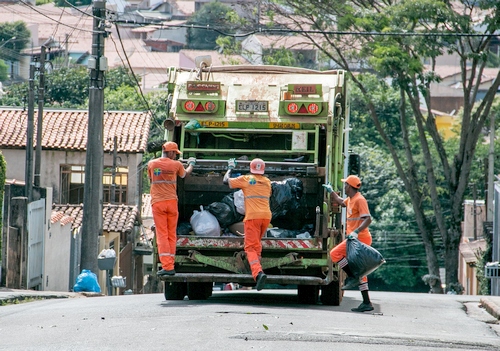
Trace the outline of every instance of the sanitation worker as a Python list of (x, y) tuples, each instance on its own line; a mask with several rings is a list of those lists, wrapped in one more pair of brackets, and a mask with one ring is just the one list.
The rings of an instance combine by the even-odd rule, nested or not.
[(240, 176), (235, 178), (231, 178), (231, 172), (236, 166), (236, 160), (233, 158), (228, 160), (228, 169), (223, 179), (224, 184), (228, 184), (230, 188), (235, 188), (242, 189), (244, 196), (245, 211), (244, 224), (244, 248), (251, 270), (252, 275), (256, 283), (256, 290), (260, 291), (264, 287), (267, 277), (263, 270), (260, 262), (262, 250), (261, 240), (269, 226), (272, 216), (270, 208), (271, 186), (270, 180), (264, 176), (265, 163), (262, 159), (258, 158), (253, 159), (250, 164), (250, 174)]
[[(360, 178), (354, 175), (350, 175), (345, 179), (341, 179), (344, 184), (344, 191), (347, 196), (346, 200), (342, 198), (334, 191), (330, 185), (323, 185), (330, 194), (332, 203), (342, 206), (347, 208), (346, 225), (346, 232), (351, 238), (355, 238), (370, 246), (372, 242), (372, 238), (368, 228), (371, 222), (371, 217), (366, 199), (359, 192), (361, 185)], [(353, 287), (357, 285), (362, 295), (363, 301), (358, 307), (350, 309), (355, 312), (362, 312), (375, 310), (370, 300), (369, 295), (368, 280), (366, 276), (358, 279), (354, 277), (350, 268), (346, 256), (346, 240), (345, 240), (331, 250), (330, 254), (332, 261), (338, 263), (339, 267), (343, 269), (348, 276), (345, 281), (342, 288), (344, 290)]]
[(178, 209), (177, 186), (177, 177), (183, 178), (191, 173), (197, 160), (191, 156), (188, 160), (186, 169), (181, 162), (176, 159), (177, 155), (181, 154), (175, 142), (170, 141), (163, 144), (162, 149), (162, 157), (148, 161), (148, 175), (151, 185), (150, 192), (153, 217), (156, 229), (156, 236), (159, 259), (163, 268), (157, 272), (157, 276), (175, 275), (175, 271), (174, 267), (176, 247), (176, 232), (179, 213)]

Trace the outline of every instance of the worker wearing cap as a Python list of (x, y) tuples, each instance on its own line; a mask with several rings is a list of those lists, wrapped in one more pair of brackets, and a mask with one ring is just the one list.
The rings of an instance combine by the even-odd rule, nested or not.
[(150, 192), (153, 217), (156, 229), (156, 237), (158, 249), (158, 253), (162, 268), (157, 274), (158, 276), (169, 275), (175, 275), (174, 265), (175, 261), (176, 239), (176, 232), (179, 213), (178, 209), (177, 186), (177, 177), (183, 178), (191, 173), (196, 162), (196, 158), (188, 158), (188, 165), (185, 169), (181, 162), (176, 159), (177, 155), (181, 154), (176, 143), (170, 141), (163, 144), (162, 149), (162, 157), (148, 161), (148, 175), (151, 185)]
[[(361, 185), (361, 180), (356, 175), (350, 175), (345, 179), (340, 180), (344, 183), (344, 191), (347, 196), (346, 200), (342, 198), (335, 192), (334, 192), (330, 185), (323, 185), (331, 195), (331, 202), (347, 208), (346, 223), (346, 233), (352, 238), (356, 238), (360, 241), (368, 245), (372, 244), (372, 238), (368, 228), (371, 222), (371, 217), (366, 199), (359, 192)], [(339, 267), (343, 269), (348, 276), (345, 281), (342, 289), (347, 289), (357, 285), (363, 297), (363, 301), (357, 308), (353, 308), (352, 311), (359, 312), (371, 311), (374, 309), (369, 297), (368, 281), (366, 276), (356, 280), (352, 273), (347, 260), (346, 245), (346, 240), (345, 240), (331, 250), (330, 254), (332, 261), (338, 263)]]
[(250, 174), (241, 176), (234, 178), (230, 178), (232, 170), (236, 167), (236, 160), (233, 158), (228, 161), (228, 169), (223, 179), (224, 184), (228, 184), (230, 188), (235, 188), (242, 189), (244, 196), (245, 211), (244, 224), (244, 248), (251, 270), (252, 275), (256, 283), (256, 289), (261, 291), (264, 286), (267, 276), (263, 271), (260, 262), (262, 250), (261, 240), (268, 228), (272, 217), (270, 208), (271, 184), (270, 180), (264, 176), (265, 163), (262, 159), (258, 158), (253, 159), (250, 164)]

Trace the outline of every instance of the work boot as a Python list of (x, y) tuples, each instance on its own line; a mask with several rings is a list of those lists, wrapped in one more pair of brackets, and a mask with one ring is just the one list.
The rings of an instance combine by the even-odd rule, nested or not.
[(357, 308), (353, 308), (350, 310), (356, 312), (360, 312), (371, 311), (375, 309), (371, 303), (365, 304), (367, 303), (361, 303)]
[(256, 280), (256, 290), (258, 291), (262, 290), (265, 284), (265, 282), (267, 278), (266, 274), (262, 271), (258, 273)]
[(352, 277), (347, 277), (345, 280), (341, 289), (344, 290), (351, 288), (355, 286), (359, 285), (359, 279)]
[(164, 276), (172, 276), (176, 274), (174, 273), (176, 273), (174, 269), (170, 270), (161, 269), (161, 270), (157, 272), (157, 276), (159, 277)]

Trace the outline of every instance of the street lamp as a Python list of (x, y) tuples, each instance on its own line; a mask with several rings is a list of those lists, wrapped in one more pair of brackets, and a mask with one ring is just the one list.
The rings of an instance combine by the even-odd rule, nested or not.
[(0, 48), (4, 47), (5, 45), (11, 41), (15, 40), (17, 38), (14, 36), (4, 42), (1, 46), (0, 44)]

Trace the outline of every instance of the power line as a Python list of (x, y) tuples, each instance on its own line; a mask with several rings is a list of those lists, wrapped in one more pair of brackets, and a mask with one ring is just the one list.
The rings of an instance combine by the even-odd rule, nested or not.
[(254, 34), (265, 33), (273, 33), (288, 34), (292, 33), (299, 34), (310, 34), (333, 35), (346, 35), (369, 36), (381, 36), (404, 37), (495, 37), (500, 36), (500, 34), (488, 33), (460, 33), (456, 32), (446, 33), (431, 33), (409, 32), (377, 32), (371, 31), (367, 32), (359, 31), (333, 31), (311, 30), (278, 29), (268, 28), (260, 28), (244, 33), (228, 33), (216, 27), (209, 25), (182, 24), (174, 25), (165, 25), (164, 23), (152, 22), (140, 22), (133, 20), (115, 20), (114, 23), (129, 24), (135, 24), (145, 26), (153, 25), (165, 27), (202, 29), (214, 31), (222, 35), (237, 38), (243, 38)]

